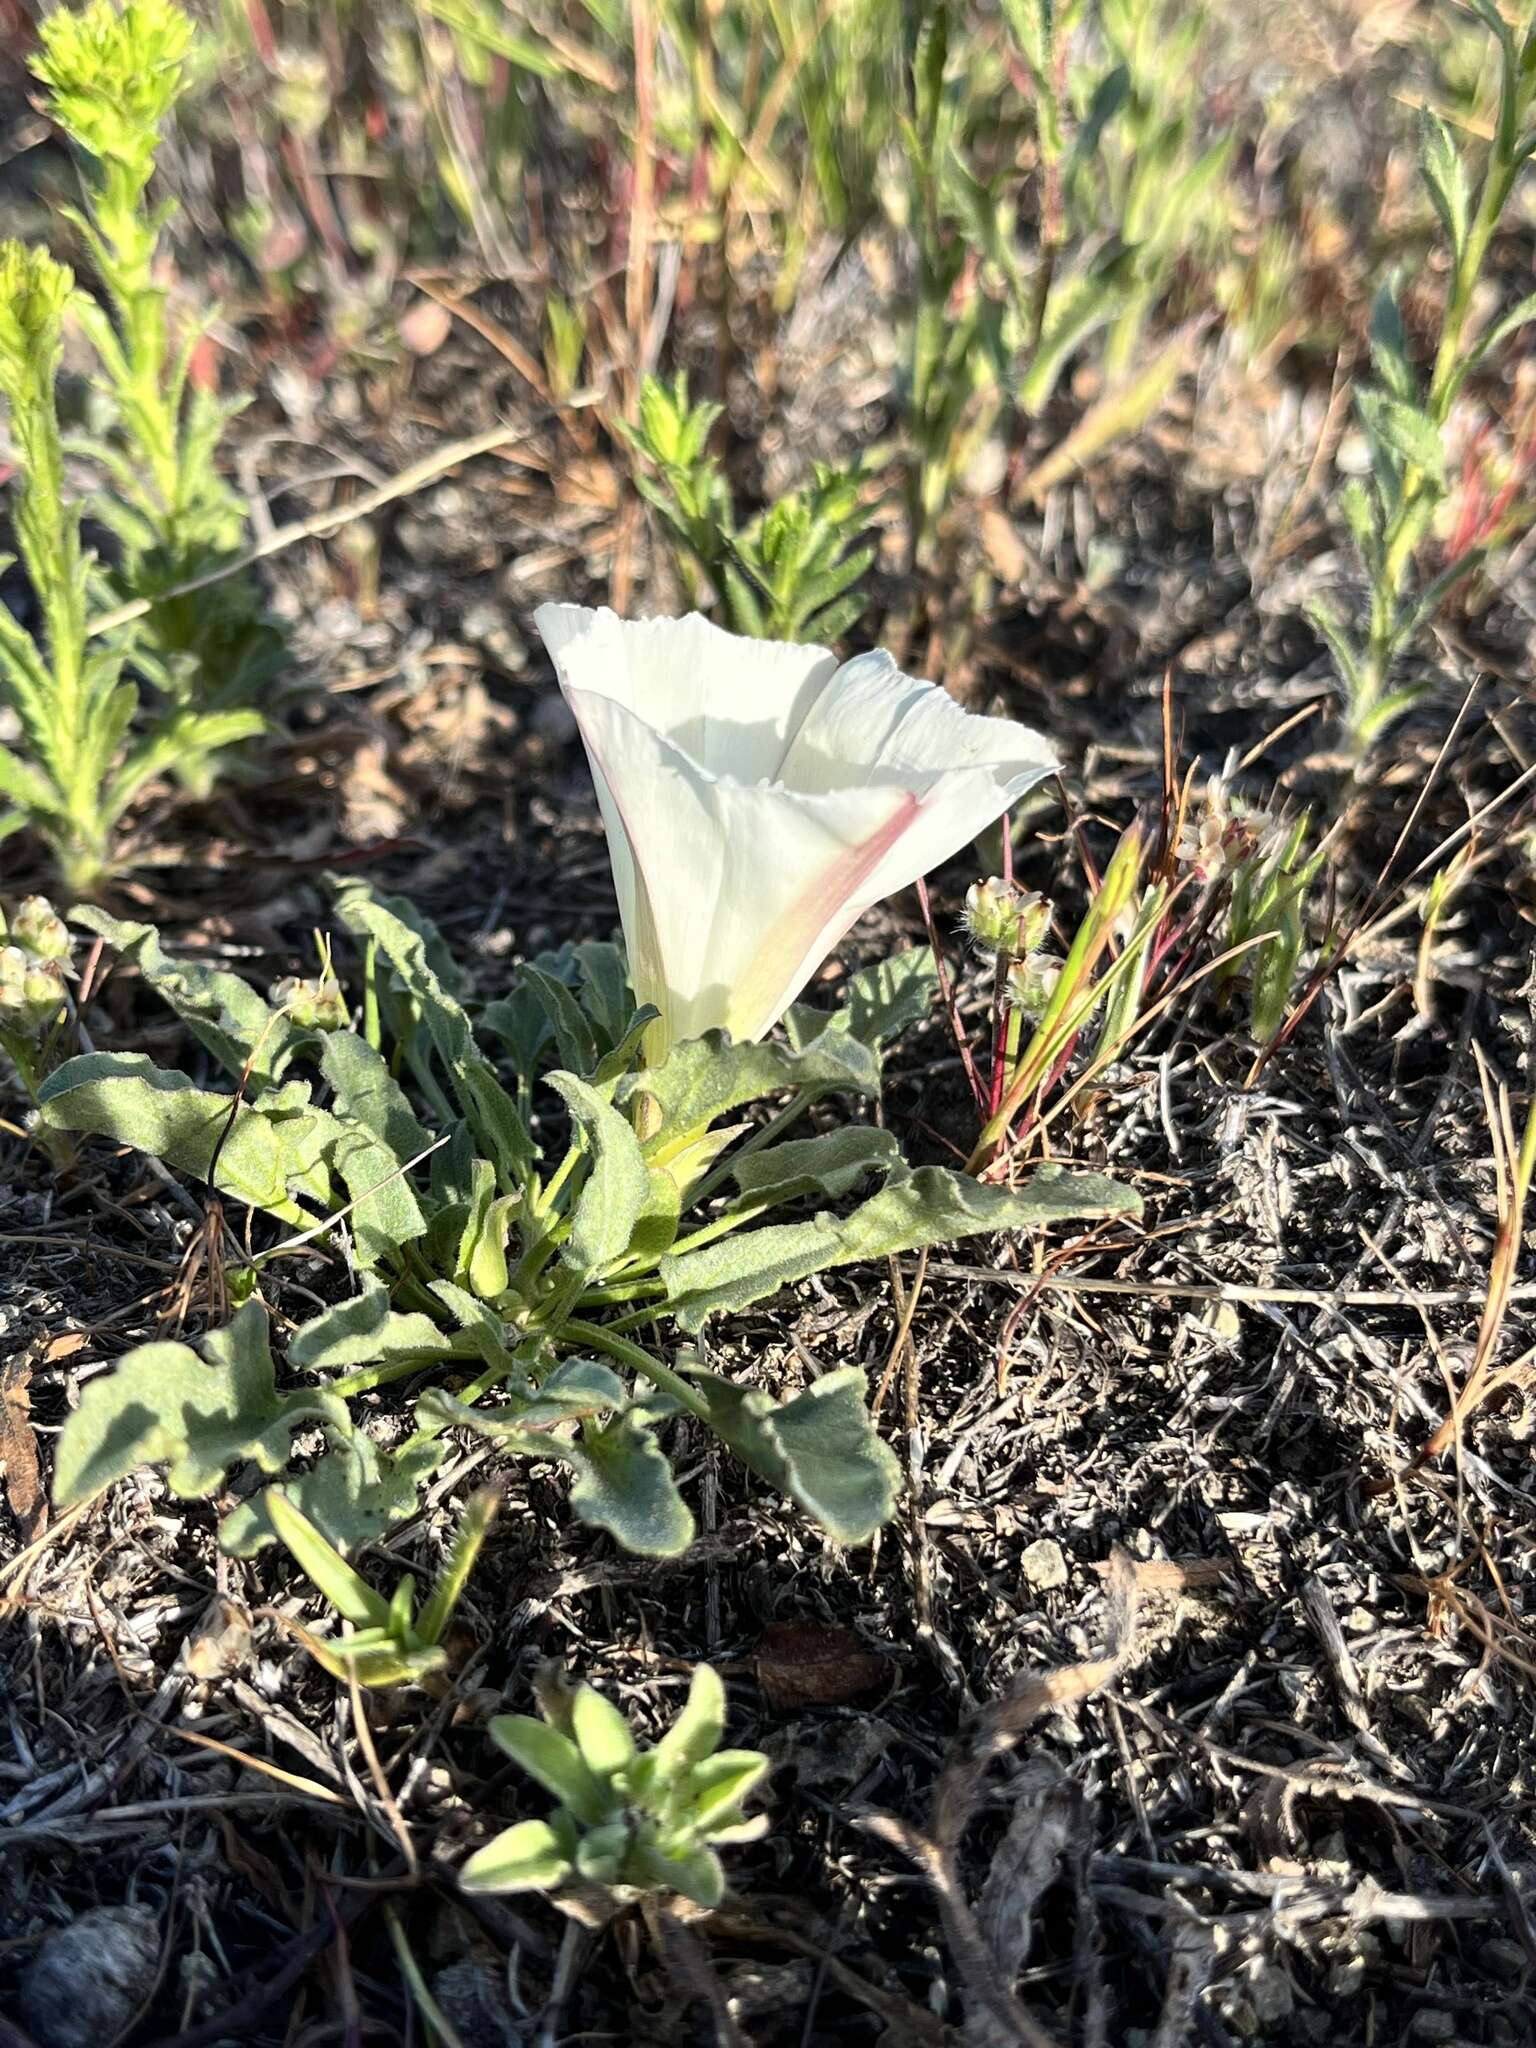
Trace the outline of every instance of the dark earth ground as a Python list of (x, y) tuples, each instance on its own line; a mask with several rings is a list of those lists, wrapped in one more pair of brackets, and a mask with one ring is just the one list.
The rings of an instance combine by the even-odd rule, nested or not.
[[(1244, 1090), (1253, 1057), (1211, 1000), (1173, 1016), (1115, 1073), (1061, 1143), (1147, 1199), (1142, 1227), (1064, 1244), (974, 1247), (932, 1265), (914, 1325), (915, 1360), (892, 1359), (900, 1309), (886, 1271), (837, 1272), (734, 1322), (716, 1341), (732, 1369), (778, 1387), (853, 1361), (873, 1382), (914, 1490), (868, 1551), (845, 1555), (704, 1441), (679, 1445), (678, 1467), (706, 1535), (674, 1564), (634, 1561), (570, 1518), (552, 1470), (519, 1464), (472, 1590), (456, 1701), (388, 1703), (373, 1734), (394, 1810), (378, 1796), (346, 1698), (263, 1610), (310, 1615), (303, 1581), (271, 1551), (253, 1565), (218, 1557), (218, 1504), (178, 1504), (145, 1472), (25, 1548), (29, 1424), (46, 1479), (53, 1436), (81, 1382), (156, 1329), (201, 1216), (196, 1194), (97, 1147), (59, 1183), (18, 1141), (0, 1139), (0, 1325), (12, 1514), (1, 1511), (0, 2043), (19, 2048), (24, 1980), (35, 2002), (43, 1938), (91, 1908), (123, 1908), (111, 1950), (50, 1948), (53, 2021), (25, 2006), (37, 2048), (113, 2034), (88, 2014), (103, 1975), (131, 1987), (126, 2043), (423, 2041), (401, 1949), (464, 2043), (748, 2041), (758, 2048), (1007, 2040), (883, 1816), (925, 1830), (946, 1756), (971, 1710), (1043, 1675), (1118, 1651), (1092, 1697), (1047, 1701), (965, 1833), (960, 1881), (1021, 1997), (1056, 2039), (1171, 2048), (1177, 2041), (1515, 2044), (1532, 2038), (1536, 1643), (1530, 1631), (1535, 1405), (1522, 1384), (1471, 1423), (1458, 1456), (1414, 1472), (1412, 1459), (1466, 1368), (1485, 1289), (1497, 1212), (1475, 1044), (1524, 1101), (1533, 1018), (1525, 845), (1497, 811), (1436, 964), (1436, 1017), (1416, 1017), (1410, 989), (1418, 921), (1389, 898), (1292, 1044)], [(512, 959), (611, 926), (606, 858), (584, 767), (528, 623), (543, 595), (605, 596), (618, 547), (641, 602), (670, 600), (598, 441), (553, 420), (406, 505), (268, 567), (274, 607), (291, 623), (300, 696), (259, 778), (138, 822), (140, 867), (115, 900), (262, 983), (306, 965), (324, 872), (352, 861), (433, 916), (488, 994)], [(962, 685), (1052, 732), (1088, 818), (1156, 810), (1166, 673), (1187, 759), (1259, 747), (1327, 688), (1304, 591), (1341, 573), (1315, 503), (1300, 497), (1329, 394), (1305, 384), (1250, 390), (1214, 344), (1194, 400), (1133, 450), (1011, 524), (1016, 553)], [(706, 1657), (723, 1669), (732, 1739), (773, 1755), (772, 1830), (732, 1853), (733, 1898), (687, 1928), (630, 1917), (589, 1931), (537, 1898), (470, 1905), (450, 1871), (492, 1818), (543, 1810), (481, 1732), (550, 1655), (657, 1723)], [(1354, 781), (1312, 717), (1284, 732), (1246, 778), (1346, 818), (1333, 887), (1342, 912), (1359, 906), (1390, 856), (1474, 674), (1483, 679), (1394, 871), (1401, 878), (1536, 761), (1527, 680), (1533, 580), (1518, 571), (1430, 651), (1442, 685)], [(311, 376), (292, 364), (239, 430), (242, 479), (276, 521), (303, 515), (499, 418), (524, 417), (526, 393), (485, 342), (460, 331), (428, 362)], [(940, 1020), (899, 1047), (884, 1113), (920, 1153), (964, 1136), (955, 1058)], [(97, 1000), (96, 1043), (190, 1056), (126, 971)], [(423, 1566), (438, 1555), (476, 1459), (464, 1456), (388, 1550)], [(1057, 812), (1020, 859), (1025, 881), (1080, 902)], [(287, 1267), (279, 1319), (345, 1283), (318, 1255)], [(862, 928), (845, 959), (922, 935), (906, 899)], [(860, 423), (879, 420), (879, 353), (840, 360)], [(1116, 1547), (1145, 1564), (1134, 1632), (1116, 1634)], [(823, 451), (810, 403), (776, 421), (784, 463)], [(948, 927), (973, 871), (959, 862), (935, 900)], [(1531, 1344), (1530, 1302), (1516, 1297), (1507, 1359)], [(380, 1396), (382, 1437), (400, 1426), (405, 1397)]]

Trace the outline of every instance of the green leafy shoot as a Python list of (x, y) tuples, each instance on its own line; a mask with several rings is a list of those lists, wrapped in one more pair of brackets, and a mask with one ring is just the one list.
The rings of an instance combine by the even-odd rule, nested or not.
[(1310, 616), (1332, 656), (1351, 744), (1361, 752), (1423, 695), (1428, 683), (1401, 671), (1416, 642), (1450, 595), (1485, 560), (1488, 545), (1470, 541), (1453, 551), (1428, 581), (1417, 573), (1416, 562), (1449, 489), (1449, 428), (1453, 406), (1468, 381), (1501, 343), (1536, 322), (1536, 294), (1527, 294), (1477, 331), (1473, 320), (1489, 252), (1523, 169), (1536, 151), (1536, 12), (1519, 29), (1510, 25), (1490, 0), (1472, 0), (1472, 9), (1494, 38), (1499, 79), (1498, 109), (1493, 133), (1478, 170), (1473, 145), (1435, 113), (1425, 111), (1420, 128), (1420, 168), (1427, 199), (1446, 246), (1451, 278), (1440, 309), (1433, 359), (1426, 376), (1414, 366), (1393, 280), (1378, 292), (1370, 329), (1374, 380), (1358, 389), (1355, 414), (1369, 454), (1369, 478), (1348, 481), (1338, 499), (1363, 569), (1368, 595), (1366, 619), (1357, 626), (1327, 597), (1314, 602)]
[(414, 1576), (403, 1573), (389, 1601), (374, 1592), (280, 1485), (265, 1493), (265, 1508), (275, 1534), (348, 1628), (337, 1638), (321, 1638), (304, 1629), (301, 1640), (319, 1665), (343, 1683), (353, 1675), (362, 1686), (381, 1689), (408, 1683), (439, 1684), (448, 1659), (442, 1643), (500, 1504), (495, 1489), (482, 1489), (467, 1503), (442, 1573), (418, 1612)]
[(874, 545), (861, 539), (867, 524), (860, 472), (816, 464), (811, 485), (787, 495), (743, 525), (738, 519), (724, 470), (707, 446), (722, 409), (717, 403), (690, 400), (686, 375), (680, 371), (672, 384), (649, 376), (641, 386), (638, 423), (619, 422), (617, 428), (639, 461), (634, 484), (659, 515), (678, 560), (679, 571), (695, 603), (714, 592), (730, 630), (756, 638), (797, 641), (839, 639), (856, 623), (864, 608), (856, 588), (875, 558)]
[(244, 402), (224, 403), (193, 374), (194, 356), (209, 322), (176, 337), (157, 267), (175, 204), (149, 196), (163, 129), (186, 86), (194, 23), (172, 0), (91, 0), (81, 11), (59, 6), (43, 17), (34, 68), (54, 119), (82, 153), (84, 207), (69, 213), (84, 238), (107, 303), (81, 294), (76, 314), (98, 357), (116, 417), (107, 432), (80, 444), (99, 463), (107, 482), (94, 507), (123, 550), (110, 580), (118, 598), (153, 601), (135, 645), (135, 664), (180, 723), (162, 747), (156, 770), (172, 770), (194, 793), (205, 796), (215, 776), (217, 751), (260, 731), (285, 649), (282, 634), (262, 613), (256, 584), (237, 575), (180, 599), (166, 593), (234, 558), (246, 527), (242, 507), (217, 469), (218, 445), (228, 421)]
[(490, 1733), (499, 1748), (559, 1802), (547, 1819), (517, 1822), (475, 1852), (461, 1868), (458, 1882), (470, 1892), (553, 1891), (574, 1881), (605, 1887), (622, 1899), (649, 1892), (678, 1893), (707, 1908), (718, 1905), (726, 1889), (719, 1849), (760, 1837), (768, 1828), (767, 1816), (746, 1814), (745, 1803), (767, 1774), (770, 1760), (758, 1751), (721, 1749), (725, 1715), (724, 1687), (711, 1666), (696, 1666), (685, 1705), (659, 1744), (642, 1749), (620, 1710), (589, 1685), (570, 1690), (546, 1673), (540, 1688), (544, 1717), (505, 1715), (490, 1722)]

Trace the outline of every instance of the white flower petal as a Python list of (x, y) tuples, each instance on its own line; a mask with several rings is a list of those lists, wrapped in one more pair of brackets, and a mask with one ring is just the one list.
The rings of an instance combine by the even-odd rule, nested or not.
[(625, 706), (583, 689), (567, 690), (588, 753), (611, 846), (636, 998), (661, 1010), (651, 1049), (719, 1027), (738, 1040), (763, 1036), (819, 964), (818, 935), (831, 924), (840, 936), (856, 914), (847, 910), (908, 824), (918, 800), (896, 787), (807, 799), (769, 785), (747, 786), (707, 775)]
[(535, 622), (553, 658), (562, 685), (598, 693), (628, 707), (709, 773), (748, 782), (777, 780), (786, 746), (838, 669), (835, 656), (821, 647), (740, 638), (724, 631), (700, 615), (632, 622), (620, 620), (611, 610), (547, 604), (535, 611)]
[(1011, 721), (970, 716), (934, 685), (903, 676), (887, 653), (869, 654), (838, 669), (826, 650), (739, 639), (697, 617), (629, 624), (608, 612), (546, 605), (535, 614), (586, 745), (607, 832), (636, 997), (662, 1013), (647, 1042), (653, 1059), (675, 1041), (719, 1026), (739, 1040), (763, 1036), (865, 909), (953, 855), (1057, 765), (1045, 740)]
[(794, 789), (814, 791), (896, 782), (925, 794), (939, 774), (969, 766), (996, 768), (1000, 788), (1024, 775), (1037, 782), (1059, 766), (1053, 749), (1041, 735), (1013, 720), (968, 714), (939, 686), (901, 674), (889, 653), (879, 649), (844, 664), (809, 709), (784, 757), (781, 778)]

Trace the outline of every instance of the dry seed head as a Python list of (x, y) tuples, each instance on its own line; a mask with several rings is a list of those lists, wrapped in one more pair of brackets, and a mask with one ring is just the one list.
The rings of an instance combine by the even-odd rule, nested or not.
[(1062, 962), (1052, 956), (1036, 955), (1018, 961), (1011, 967), (1008, 978), (1009, 1002), (1031, 1020), (1041, 1017), (1050, 1002), (1060, 976)]
[(1233, 797), (1225, 777), (1212, 777), (1205, 788), (1195, 816), (1186, 818), (1175, 851), (1179, 863), (1192, 868), (1202, 884), (1216, 882), (1258, 851), (1265, 815)]

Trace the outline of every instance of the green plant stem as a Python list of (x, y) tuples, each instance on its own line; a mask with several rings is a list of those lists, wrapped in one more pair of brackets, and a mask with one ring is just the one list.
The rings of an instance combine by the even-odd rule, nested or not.
[(560, 1333), (563, 1341), (587, 1345), (602, 1351), (651, 1381), (658, 1389), (669, 1394), (699, 1420), (708, 1420), (707, 1403), (685, 1380), (641, 1348), (607, 1326), (573, 1318), (565, 1323)]

